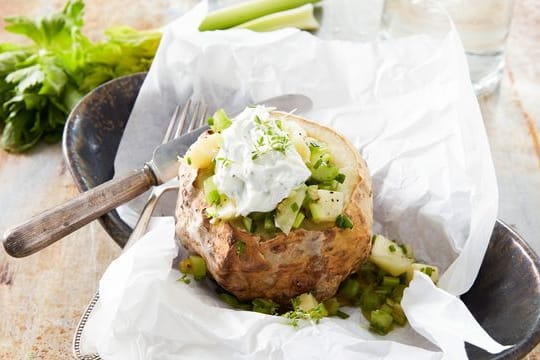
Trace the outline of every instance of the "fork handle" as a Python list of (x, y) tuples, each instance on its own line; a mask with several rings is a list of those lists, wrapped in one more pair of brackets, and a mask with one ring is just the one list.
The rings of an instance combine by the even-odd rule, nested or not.
[(156, 180), (149, 167), (145, 167), (123, 178), (111, 180), (79, 195), (65, 203), (50, 209), (11, 229), (7, 230), (4, 235), (3, 244), (7, 253), (14, 257), (24, 257), (32, 254), (48, 246), (120, 205), (136, 197), (156, 184)]

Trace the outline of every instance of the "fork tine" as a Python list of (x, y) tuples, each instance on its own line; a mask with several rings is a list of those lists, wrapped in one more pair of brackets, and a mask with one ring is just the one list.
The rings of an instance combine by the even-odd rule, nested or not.
[(189, 113), (189, 110), (191, 106), (191, 99), (188, 99), (183, 107), (178, 126), (174, 136), (174, 138), (178, 138), (178, 137), (186, 132), (184, 128), (186, 124), (186, 120)]
[(198, 128), (204, 125), (206, 121), (207, 117), (208, 107), (206, 104), (203, 104), (203, 110), (201, 115), (197, 122), (196, 128)]
[(201, 107), (201, 103), (199, 102), (198, 101), (195, 105), (195, 108), (193, 112), (189, 126), (188, 131), (191, 131), (195, 129), (198, 122), (198, 115)]
[(179, 118), (180, 106), (176, 106), (176, 107), (165, 134), (163, 140), (162, 139), (162, 144), (166, 143), (167, 142), (172, 139), (173, 132), (178, 122)]

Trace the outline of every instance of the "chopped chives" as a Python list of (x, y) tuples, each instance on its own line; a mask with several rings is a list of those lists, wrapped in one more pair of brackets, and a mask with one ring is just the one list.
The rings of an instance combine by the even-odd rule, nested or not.
[(346, 175), (342, 173), (340, 173), (336, 176), (335, 180), (341, 184), (343, 184), (346, 178)]
[(434, 268), (428, 267), (424, 267), (421, 269), (421, 273), (422, 272), (431, 277), (432, 274), (434, 270), (432, 269)]
[(353, 228), (353, 224), (351, 219), (346, 215), (342, 214), (340, 214), (336, 219), (336, 226), (338, 226), (340, 228), (347, 229), (351, 229)]
[(336, 315), (337, 316), (342, 319), (346, 319), (350, 317), (350, 315), (340, 310), (337, 310)]

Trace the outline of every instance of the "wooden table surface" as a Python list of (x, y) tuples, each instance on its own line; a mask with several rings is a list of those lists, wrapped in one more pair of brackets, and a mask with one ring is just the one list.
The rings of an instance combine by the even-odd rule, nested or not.
[[(109, 263), (119, 254), (119, 250), (98, 223), (94, 222), (39, 253), (25, 259), (12, 259), (0, 249), (0, 359), (64, 359), (70, 356), (73, 331), (84, 308), (96, 289), (100, 278)], [(513, 227), (540, 253), (540, 144), (538, 132), (540, 128), (540, 7), (535, 0), (517, 0), (507, 51), (507, 66), (499, 92), (480, 101), (491, 146), (499, 183), (500, 195), (499, 218)], [(63, 161), (60, 145), (42, 145), (25, 155), (13, 155), (0, 150), (0, 234), (9, 227), (44, 209), (63, 202), (75, 195), (77, 191)], [(86, 33), (96, 39), (107, 26), (114, 24), (126, 24), (142, 29), (162, 25), (193, 4), (196, 0), (130, 0), (128, 8), (122, 0), (86, 0)], [(63, 6), (63, 0), (0, 0), (0, 16), (45, 14)], [(0, 42), (22, 40), (18, 37), (0, 30)], [(525, 358), (532, 360), (540, 358), (540, 346)]]

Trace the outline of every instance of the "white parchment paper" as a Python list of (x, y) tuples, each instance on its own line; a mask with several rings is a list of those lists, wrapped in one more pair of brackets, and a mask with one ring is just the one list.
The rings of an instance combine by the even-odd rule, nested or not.
[[(442, 39), (419, 35), (401, 39), (369, 43), (322, 40), (307, 33), (289, 29), (268, 33), (254, 33), (246, 30), (198, 32), (196, 27), (207, 11), (204, 2), (166, 28), (159, 50), (137, 101), (125, 134), (132, 143), (158, 143), (162, 135), (160, 126), (140, 126), (145, 123), (167, 122), (177, 103), (191, 97), (202, 100), (213, 108), (238, 109), (247, 104), (286, 93), (300, 93), (310, 97), (316, 105), (306, 116), (331, 126), (348, 137), (367, 161), (373, 177), (375, 231), (412, 245), (417, 258), (438, 265), (443, 272), (438, 289), (421, 274), (415, 277), (404, 297), (403, 306), (411, 324), (383, 338), (369, 333), (358, 311), (348, 320), (324, 319), (321, 324), (295, 330), (285, 324), (282, 318), (226, 309), (207, 288), (174, 282), (180, 275), (169, 267), (178, 250), (174, 244), (172, 224), (162, 225), (111, 265), (100, 283), (102, 303), (95, 317), (102, 324), (101, 333), (89, 346), (108, 359), (238, 358), (261, 359), (335, 358), (456, 359), (465, 357), (464, 340), (492, 352), (504, 350), (483, 331), (456, 296), (468, 290), (476, 277), (496, 219), (498, 198), (495, 176), (481, 115), (469, 80), (465, 56), (456, 32), (451, 29)], [(141, 147), (119, 152), (116, 164), (117, 173), (140, 166), (149, 156)]]

